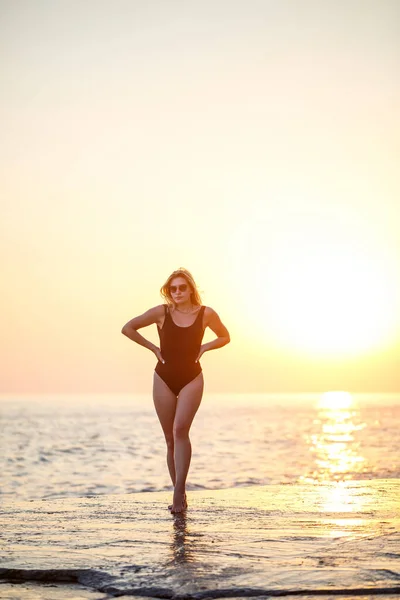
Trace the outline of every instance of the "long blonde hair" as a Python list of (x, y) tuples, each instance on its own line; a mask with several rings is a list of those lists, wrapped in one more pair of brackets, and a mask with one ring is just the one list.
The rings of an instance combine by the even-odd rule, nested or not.
[(191, 288), (191, 293), (190, 298), (193, 305), (201, 306), (201, 298), (196, 284), (193, 277), (190, 272), (186, 269), (182, 267), (172, 272), (166, 281), (160, 289), (160, 294), (166, 301), (169, 305), (173, 307), (174, 303), (170, 294), (169, 287), (172, 280), (176, 277), (181, 277), (185, 279)]

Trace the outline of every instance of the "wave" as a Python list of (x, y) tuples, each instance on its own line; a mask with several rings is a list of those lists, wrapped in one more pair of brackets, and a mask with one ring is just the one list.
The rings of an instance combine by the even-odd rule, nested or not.
[[(134, 585), (123, 578), (114, 576), (102, 571), (94, 569), (32, 569), (0, 568), (0, 580), (11, 583), (21, 583), (32, 582), (60, 584), (79, 584), (96, 591), (109, 594), (113, 596), (127, 595), (179, 600), (201, 600), (223, 598), (254, 597), (269, 596), (290, 596), (345, 595), (349, 597), (354, 596), (377, 594), (400, 594), (400, 586), (371, 587), (339, 588), (316, 588), (280, 589), (258, 586), (241, 587), (211, 588), (204, 591), (197, 591), (180, 595), (173, 587), (161, 587), (157, 585), (144, 585)], [(139, 572), (143, 567), (130, 565), (129, 571)]]

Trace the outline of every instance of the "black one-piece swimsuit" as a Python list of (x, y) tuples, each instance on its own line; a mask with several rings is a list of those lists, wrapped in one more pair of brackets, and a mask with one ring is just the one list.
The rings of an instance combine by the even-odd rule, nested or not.
[(201, 307), (193, 324), (189, 326), (179, 326), (174, 322), (168, 309), (167, 305), (164, 305), (165, 315), (164, 323), (162, 328), (157, 326), (160, 342), (160, 348), (165, 364), (159, 361), (155, 367), (155, 371), (163, 380), (172, 392), (177, 396), (184, 386), (194, 379), (202, 370), (200, 362), (195, 362), (199, 352), (204, 334), (203, 325), (203, 314), (206, 306)]

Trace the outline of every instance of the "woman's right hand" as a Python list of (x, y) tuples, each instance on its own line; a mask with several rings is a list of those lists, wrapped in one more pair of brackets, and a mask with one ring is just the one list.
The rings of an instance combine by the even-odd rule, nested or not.
[(160, 348), (156, 347), (154, 350), (154, 354), (155, 354), (158, 360), (164, 364), (165, 364), (165, 361), (162, 356)]

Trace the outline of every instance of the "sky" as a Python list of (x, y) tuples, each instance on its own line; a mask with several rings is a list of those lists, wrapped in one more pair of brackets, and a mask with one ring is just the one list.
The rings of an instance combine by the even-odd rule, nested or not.
[[(205, 304), (215, 309), (231, 334), (231, 344), (202, 356), (206, 392), (400, 392), (400, 190), (399, 173), (400, 39), (398, 35), (400, 4), (395, 0), (216, 0), (190, 1), (0, 0), (1, 105), (0, 154), (1, 360), (0, 393), (85, 392), (151, 392), (155, 355), (121, 335), (121, 327), (130, 319), (163, 302), (158, 291), (170, 273), (182, 265), (193, 273)], [(157, 344), (155, 325), (140, 332)], [(204, 341), (215, 337), (208, 329)]]

